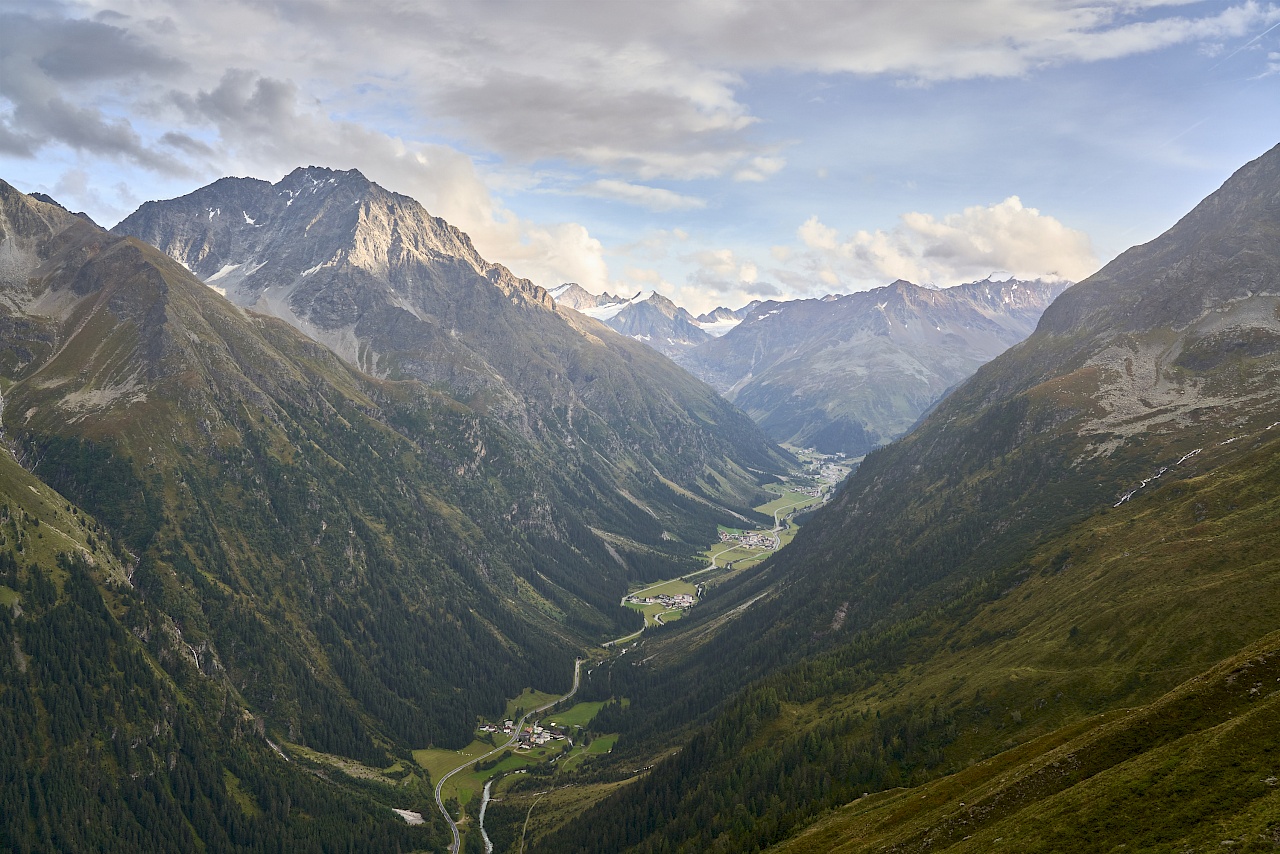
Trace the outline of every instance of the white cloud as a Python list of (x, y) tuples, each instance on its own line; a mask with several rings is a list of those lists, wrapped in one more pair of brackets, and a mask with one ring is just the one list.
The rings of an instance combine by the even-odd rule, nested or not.
[(785, 167), (786, 163), (785, 159), (777, 156), (758, 156), (752, 158), (748, 165), (740, 169), (734, 173), (734, 180), (741, 181), (762, 182)]
[[(775, 146), (752, 134), (759, 121), (744, 97), (746, 75), (770, 71), (889, 76), (913, 82), (1015, 76), (1046, 66), (1113, 59), (1182, 44), (1211, 45), (1280, 21), (1280, 8), (1253, 0), (1209, 8), (1176, 0), (988, 0), (887, 3), (877, 0), (801, 4), (786, 0), (686, 0), (676, 16), (663, 4), (568, 0), (516, 3), (503, 0), (409, 4), (394, 0), (367, 0), (361, 3), (236, 0), (200, 5), (178, 0), (87, 0), (79, 6), (50, 6), (70, 18), (85, 12), (111, 13), (109, 23), (69, 20), (60, 32), (41, 24), (37, 47), (10, 50), (58, 73), (60, 82), (79, 85), (82, 98), (34, 125), (17, 115), (0, 117), (0, 147), (39, 146), (39, 123), (69, 123), (67, 132), (163, 165), (164, 152), (156, 152), (105, 115), (76, 113), (73, 108), (92, 110), (104, 84), (125, 100), (147, 100), (157, 84), (188, 91), (210, 87), (228, 68), (247, 68), (264, 77), (295, 81), (331, 115), (381, 126), (399, 138), (448, 137), (516, 162), (557, 161), (596, 172), (596, 177), (627, 179), (732, 177), (740, 181), (762, 181), (784, 168)], [(17, 16), (31, 29), (34, 16)]]
[(685, 255), (680, 259), (692, 267), (684, 284), (673, 286), (671, 296), (678, 303), (698, 314), (722, 306), (737, 308), (755, 299), (767, 299), (783, 296), (783, 291), (774, 283), (760, 280), (758, 266), (753, 260), (741, 257), (731, 248), (703, 250)]
[(626, 202), (657, 211), (700, 209), (706, 206), (705, 200), (695, 197), (681, 194), (665, 189), (610, 179), (601, 179), (582, 186), (578, 191), (586, 195)]
[(998, 204), (971, 207), (939, 218), (927, 213), (912, 212), (902, 215), (899, 225), (890, 230), (859, 231), (842, 240), (836, 230), (811, 217), (796, 230), (803, 248), (790, 265), (797, 283), (807, 274), (829, 285), (841, 284), (868, 288), (900, 277), (919, 284), (952, 285), (981, 278), (1000, 269), (1022, 277), (1055, 276), (1078, 281), (1096, 270), (1098, 265), (1088, 236), (1033, 208), (1025, 207), (1017, 196), (1011, 196)]

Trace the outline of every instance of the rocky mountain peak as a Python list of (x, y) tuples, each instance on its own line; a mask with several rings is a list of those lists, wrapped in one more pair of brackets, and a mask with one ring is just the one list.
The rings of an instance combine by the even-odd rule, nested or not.
[(234, 303), (281, 318), (333, 348), (359, 368), (379, 373), (376, 354), (400, 347), (380, 338), (405, 336), (409, 326), (447, 327), (458, 306), (483, 304), (495, 298), (550, 311), (554, 306), (544, 290), (483, 259), (464, 232), (428, 212), (415, 200), (377, 185), (356, 170), (341, 171), (312, 166), (296, 169), (275, 184), (252, 178), (224, 178), (178, 199), (145, 204), (113, 229), (156, 245)]
[(718, 306), (718, 307), (697, 317), (697, 321), (704, 324), (736, 320), (740, 319), (739, 315), (735, 311), (724, 306)]

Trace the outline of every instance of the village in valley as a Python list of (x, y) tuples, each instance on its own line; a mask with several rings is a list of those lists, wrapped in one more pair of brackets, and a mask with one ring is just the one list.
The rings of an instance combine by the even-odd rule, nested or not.
[(768, 550), (772, 551), (779, 547), (777, 538), (772, 532), (758, 531), (751, 531), (747, 532), (728, 529), (720, 529), (719, 534), (719, 539), (722, 543), (731, 541), (736, 542), (745, 547)]
[[(546, 726), (537, 723), (523, 726), (518, 734), (516, 741), (516, 750), (528, 751), (537, 746), (545, 745), (553, 741), (564, 741), (572, 748), (573, 742), (566, 729), (555, 722), (551, 722)], [(496, 724), (484, 724), (478, 729), (482, 733), (501, 733), (510, 737), (515, 730), (516, 724), (514, 720), (504, 720), (500, 729)]]
[(687, 593), (669, 594), (662, 593), (652, 596), (628, 595), (624, 600), (624, 604), (641, 606), (652, 605), (659, 605), (668, 610), (680, 610), (692, 607), (696, 602), (695, 596)]
[(696, 604), (704, 589), (717, 583), (731, 574), (759, 563), (791, 541), (798, 529), (793, 519), (795, 514), (812, 509), (823, 503), (860, 460), (847, 460), (837, 455), (824, 455), (810, 449), (789, 448), (802, 464), (792, 475), (765, 487), (776, 496), (773, 500), (755, 508), (757, 512), (773, 517), (773, 527), (751, 530), (719, 527), (717, 541), (704, 552), (706, 567), (681, 577), (635, 589), (622, 599), (622, 604), (645, 613), (645, 627), (658, 626), (683, 616)]

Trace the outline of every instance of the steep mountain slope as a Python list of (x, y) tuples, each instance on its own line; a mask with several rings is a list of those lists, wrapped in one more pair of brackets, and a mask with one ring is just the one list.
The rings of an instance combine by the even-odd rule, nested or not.
[(1043, 309), (1068, 286), (1065, 282), (986, 280), (943, 290), (924, 288), (902, 281), (866, 292), (817, 299), (759, 303), (731, 332), (675, 357), (680, 364), (715, 387), (752, 417), (774, 439), (823, 452), (860, 455), (903, 434), (943, 394), (982, 365), (1031, 333)]
[[(260, 720), (244, 710), (227, 684), (203, 674), (200, 660), (209, 650), (188, 644), (179, 625), (131, 583), (132, 559), (103, 525), (21, 468), (7, 450), (0, 452), (0, 770), (0, 847), (14, 851), (87, 851), (120, 852), (179, 850), (341, 850), (356, 845), (387, 850), (443, 847), (448, 831), (426, 810), (431, 795), (410, 777), (399, 791), (345, 785), (283, 760), (270, 746)], [(424, 810), (429, 822), (411, 828), (392, 812), (393, 807)]]
[[(1030, 338), (979, 370), (906, 438), (868, 456), (834, 503), (818, 513), (786, 551), (664, 633), (648, 634), (636, 654), (601, 675), (633, 700), (621, 721), (633, 742), (620, 764), (657, 753), (667, 732), (694, 724), (682, 751), (545, 842), (544, 850), (750, 850), (787, 838), (826, 809), (869, 793), (941, 779), (932, 788), (851, 804), (788, 849), (997, 850), (1002, 839), (1016, 850), (1166, 850), (1175, 843), (1204, 844), (1223, 826), (1270, 834), (1280, 812), (1268, 787), (1276, 754), (1270, 683), (1264, 676), (1277, 649), (1280, 546), (1275, 533), (1280, 447), (1280, 157), (1280, 147), (1249, 164), (1159, 239), (1133, 249), (1056, 300)], [(1115, 709), (1146, 706), (1113, 725)], [(964, 772), (971, 763), (995, 756), (983, 771)]]
[[(312, 167), (295, 171), (275, 185), (252, 179), (224, 179), (176, 200), (147, 203), (114, 229), (155, 244), (237, 304), (279, 317), (326, 345), (364, 372), (390, 379), (418, 379), (507, 424), (543, 452), (630, 496), (632, 507), (657, 516), (665, 532), (689, 543), (704, 537), (712, 519), (732, 519), (710, 505), (724, 504), (740, 512), (753, 505), (760, 473), (775, 471), (784, 460), (754, 426), (715, 394), (643, 346), (616, 335), (576, 313), (558, 311), (546, 291), (479, 257), (464, 233), (428, 213), (412, 199), (385, 191), (355, 171), (340, 172)], [(630, 550), (647, 555), (670, 538), (647, 537)]]
[(546, 477), (554, 469), (501, 426), (415, 384), (372, 382), (278, 320), (245, 315), (150, 247), (53, 214), (55, 210), (4, 187), (2, 225), (10, 266), (2, 290), (8, 314), (35, 330), (8, 345), (13, 383), (6, 391), (4, 423), (37, 474), (95, 514), (137, 559), (134, 582), (180, 627), (210, 675), (225, 675), (249, 705), (294, 741), (355, 757), (378, 758), (387, 747), (466, 742), (477, 712), (502, 707), (503, 698), (533, 682), (566, 680), (578, 632), (611, 631), (624, 618), (612, 591), (625, 589), (625, 572), (587, 528), (594, 518), (563, 513), (575, 500), (560, 491), (575, 484)]

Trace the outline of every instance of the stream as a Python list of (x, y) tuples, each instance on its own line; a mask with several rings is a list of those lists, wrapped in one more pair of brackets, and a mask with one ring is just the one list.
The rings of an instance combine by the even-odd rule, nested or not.
[(482, 799), (478, 815), (478, 822), (480, 831), (484, 845), (485, 854), (492, 854), (493, 850), (493, 845), (485, 830), (484, 823), (486, 809), (490, 799), (490, 792), (493, 781), (492, 779), (485, 782), (482, 794)]

